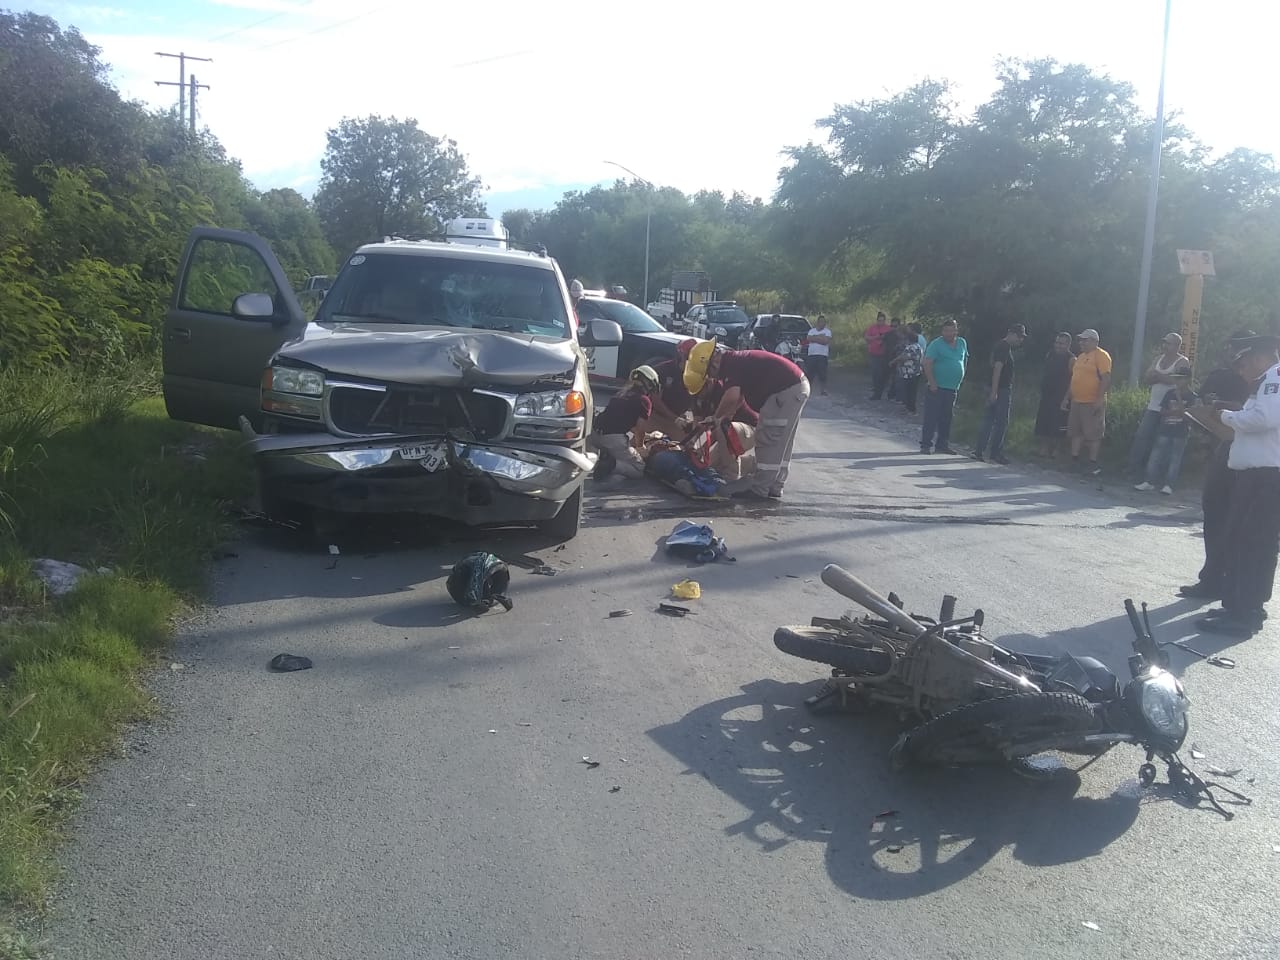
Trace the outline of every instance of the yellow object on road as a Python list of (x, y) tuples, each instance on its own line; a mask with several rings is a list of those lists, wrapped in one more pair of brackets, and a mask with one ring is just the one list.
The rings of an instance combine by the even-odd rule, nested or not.
[(684, 600), (688, 600), (699, 599), (701, 595), (700, 584), (696, 581), (686, 579), (676, 584), (672, 588), (672, 593), (674, 597)]

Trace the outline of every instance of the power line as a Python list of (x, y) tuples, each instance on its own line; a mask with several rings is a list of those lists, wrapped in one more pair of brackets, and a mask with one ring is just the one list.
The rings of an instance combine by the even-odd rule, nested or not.
[(352, 17), (289, 37), (284, 38), (253, 48), (251, 52), (264, 50), (291, 43), (310, 36), (338, 28), (374, 15), (396, 4), (388, 3)]
[(206, 42), (216, 43), (266, 24), (288, 13), (301, 13), (314, 4), (315, 0), (309, 0), (295, 9), (279, 11), (266, 16), (241, 27), (236, 28), (215, 37)]
[[(205, 62), (212, 62), (212, 58), (197, 57), (193, 55), (188, 55), (183, 52), (176, 53), (157, 52), (156, 56), (178, 59), (180, 68), (178, 83), (170, 81), (155, 81), (156, 85), (165, 86), (179, 86), (179, 101), (180, 123), (186, 123), (186, 100), (188, 92), (188, 84), (186, 70), (186, 61)], [(195, 101), (197, 85), (192, 83), (190, 90), (192, 108), (191, 113), (191, 129), (195, 131)]]

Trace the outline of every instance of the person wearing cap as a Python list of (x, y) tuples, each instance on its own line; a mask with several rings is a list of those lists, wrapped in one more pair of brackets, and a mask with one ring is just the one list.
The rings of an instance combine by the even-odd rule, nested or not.
[(1200, 630), (1247, 638), (1259, 631), (1268, 615), (1264, 605), (1271, 600), (1280, 545), (1280, 336), (1263, 335), (1233, 342), (1242, 375), (1252, 384), (1253, 392), (1240, 411), (1224, 410), (1216, 405), (1207, 415), (1233, 431), (1227, 466), (1233, 472), (1229, 508), (1223, 535), (1227, 544), (1222, 582), (1222, 605), (1195, 622)]
[(1024, 324), (1014, 324), (1008, 328), (1005, 337), (996, 343), (991, 352), (992, 375), (974, 455), (975, 460), (985, 461), (989, 448), (990, 459), (996, 463), (1005, 464), (1009, 462), (1003, 451), (1011, 413), (1014, 366), (1013, 350), (1021, 347), (1027, 337)]
[(1074, 363), (1067, 393), (1062, 402), (1062, 409), (1068, 411), (1067, 431), (1073, 463), (1078, 463), (1082, 446), (1087, 446), (1089, 458), (1088, 472), (1095, 477), (1102, 472), (1098, 459), (1102, 441), (1105, 435), (1105, 419), (1107, 398), (1112, 382), (1112, 359), (1108, 352), (1099, 347), (1100, 336), (1095, 329), (1087, 328), (1078, 335), (1081, 350)]
[(1142, 376), (1142, 383), (1151, 387), (1148, 402), (1135, 434), (1129, 455), (1128, 470), (1135, 479), (1144, 473), (1161, 423), (1161, 406), (1167, 395), (1178, 385), (1189, 385), (1191, 370), (1190, 360), (1182, 353), (1182, 336), (1175, 332), (1169, 332), (1162, 340), (1163, 348)]
[(740, 482), (746, 485), (731, 492), (735, 498), (761, 500), (782, 498), (799, 421), (810, 392), (809, 382), (800, 368), (787, 358), (771, 352), (758, 350), (730, 351), (709, 340), (692, 348), (683, 376), (690, 393), (696, 396), (713, 380), (723, 380), (726, 390), (713, 418), (717, 431), (733, 418), (743, 402), (759, 414), (760, 421), (755, 436), (756, 471)]
[(830, 347), (833, 338), (831, 329), (827, 327), (827, 322), (824, 314), (819, 313), (814, 324), (806, 334), (807, 348), (805, 371), (819, 385), (822, 396), (827, 395), (827, 382)]
[[(1232, 480), (1235, 474), (1228, 466), (1231, 438), (1215, 437), (1213, 448), (1207, 462), (1202, 491), (1202, 525), (1205, 560), (1196, 582), (1179, 588), (1178, 595), (1184, 598), (1206, 601), (1222, 599), (1228, 544), (1223, 534), (1229, 512)], [(1200, 404), (1234, 410), (1240, 410), (1252, 391), (1251, 385), (1240, 373), (1242, 362), (1235, 357), (1239, 351), (1230, 348), (1226, 362), (1209, 373), (1199, 387)], [(1243, 329), (1232, 336), (1232, 342), (1250, 339), (1258, 335), (1252, 331)]]
[[(658, 376), (651, 366), (640, 366), (631, 372), (628, 385), (612, 398), (602, 412), (594, 418), (592, 433), (588, 437), (588, 448), (610, 456), (618, 475), (630, 479), (640, 478), (644, 474), (645, 462), (642, 453), (646, 435), (642, 428), (652, 415), (652, 398), (659, 389)], [(600, 476), (608, 475), (609, 470), (602, 470)]]

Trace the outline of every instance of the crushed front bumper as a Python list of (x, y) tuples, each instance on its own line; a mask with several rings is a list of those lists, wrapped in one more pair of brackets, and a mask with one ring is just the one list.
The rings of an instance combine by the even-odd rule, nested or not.
[[(258, 434), (243, 417), (239, 425), (252, 453), (263, 489), (274, 499), (342, 513), (415, 513), (454, 519), (469, 525), (525, 524), (553, 518), (595, 467), (596, 455), (551, 444), (468, 443), (439, 437), (340, 438), (321, 432), (298, 434)], [(437, 466), (422, 450), (437, 450), (443, 461)]]

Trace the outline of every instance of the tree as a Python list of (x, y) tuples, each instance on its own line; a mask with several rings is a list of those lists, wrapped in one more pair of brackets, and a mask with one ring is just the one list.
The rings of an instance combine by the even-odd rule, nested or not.
[(466, 163), (454, 141), (433, 136), (420, 129), (416, 120), (373, 115), (363, 118), (347, 118), (328, 132), (327, 150), (321, 164), (322, 177), (314, 204), (330, 244), (343, 257), (358, 245), (389, 235), (418, 236), (438, 233), (446, 221), (454, 217), (484, 215), (484, 207), (479, 199), (480, 181), (469, 175)]

